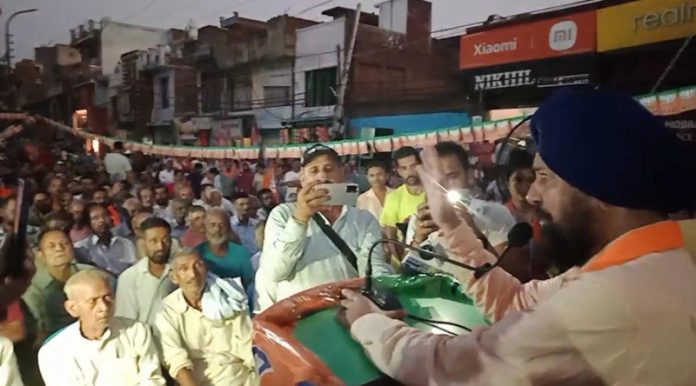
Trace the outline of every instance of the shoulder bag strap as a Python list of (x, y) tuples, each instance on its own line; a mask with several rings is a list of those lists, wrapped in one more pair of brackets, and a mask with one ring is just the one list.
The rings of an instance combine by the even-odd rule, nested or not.
[(325, 220), (318, 212), (312, 218), (319, 226), (323, 232), (333, 243), (340, 251), (352, 266), (358, 271), (357, 262), (357, 257), (346, 243)]

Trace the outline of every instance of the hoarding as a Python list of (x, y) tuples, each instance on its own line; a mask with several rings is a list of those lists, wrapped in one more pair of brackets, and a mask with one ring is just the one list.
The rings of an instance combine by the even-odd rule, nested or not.
[(687, 37), (696, 32), (696, 0), (641, 0), (599, 10), (597, 14), (597, 27), (598, 51), (606, 51), (673, 40)]
[(596, 51), (596, 11), (588, 11), (569, 15), (527, 23), (505, 26), (476, 33), (463, 35), (461, 39), (460, 58), (460, 69), (466, 69), (569, 55)]

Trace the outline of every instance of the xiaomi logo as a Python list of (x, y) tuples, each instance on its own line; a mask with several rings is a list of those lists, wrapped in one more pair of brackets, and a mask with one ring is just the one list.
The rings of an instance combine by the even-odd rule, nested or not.
[(564, 51), (573, 48), (577, 42), (578, 30), (577, 24), (571, 20), (566, 20), (554, 24), (550, 29), (548, 39), (550, 48), (555, 51)]

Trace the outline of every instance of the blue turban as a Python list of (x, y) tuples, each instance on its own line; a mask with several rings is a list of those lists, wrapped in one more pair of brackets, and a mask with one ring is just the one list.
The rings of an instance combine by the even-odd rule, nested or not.
[(531, 122), (532, 134), (541, 157), (551, 170), (571, 185), (588, 195), (610, 204), (627, 208), (671, 212), (687, 208), (696, 198), (696, 158), (694, 145), (678, 139), (675, 134), (664, 126), (661, 119), (653, 115), (630, 96), (607, 90), (579, 89), (566, 89), (558, 92), (542, 104), (534, 115)]

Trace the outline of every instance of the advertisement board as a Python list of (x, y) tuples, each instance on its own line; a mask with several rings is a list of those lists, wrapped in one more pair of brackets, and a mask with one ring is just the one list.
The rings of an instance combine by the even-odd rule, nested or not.
[(538, 89), (592, 84), (596, 76), (596, 61), (589, 55), (579, 55), (577, 56), (551, 59), (511, 64), (465, 71), (465, 88), (471, 92), (477, 93), (482, 92), (502, 91), (514, 89)]
[(587, 11), (560, 17), (520, 24), (511, 25), (470, 34), (463, 35), (461, 39), (460, 58), (460, 69), (466, 69), (539, 59), (556, 57), (581, 53), (594, 52), (596, 48), (596, 11)]
[(237, 140), (242, 138), (242, 126), (243, 122), (241, 118), (235, 118), (229, 119), (220, 120), (218, 125), (213, 126), (213, 134), (214, 144), (217, 146), (229, 146), (233, 144), (233, 140)]
[(641, 0), (599, 10), (597, 14), (597, 51), (606, 51), (673, 40), (688, 37), (696, 31), (696, 0)]
[(696, 110), (689, 111), (674, 115), (664, 117), (665, 122), (665, 126), (672, 130), (682, 139), (688, 141), (696, 141)]

